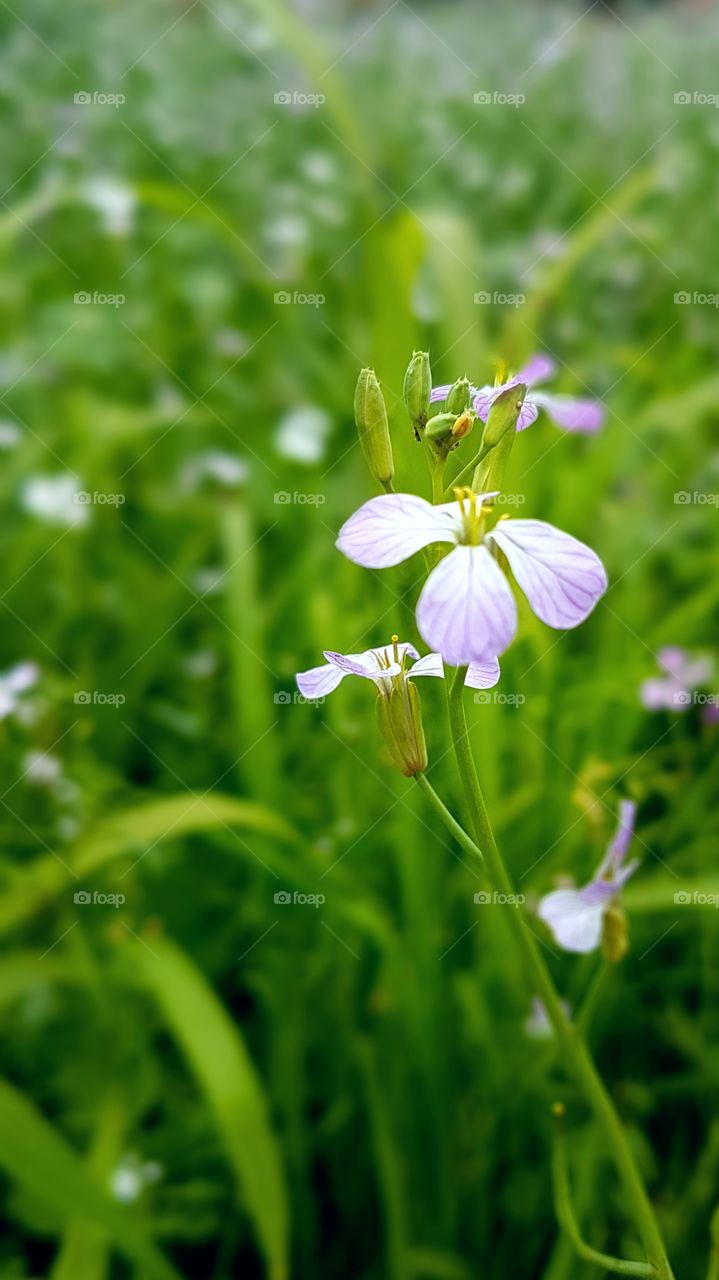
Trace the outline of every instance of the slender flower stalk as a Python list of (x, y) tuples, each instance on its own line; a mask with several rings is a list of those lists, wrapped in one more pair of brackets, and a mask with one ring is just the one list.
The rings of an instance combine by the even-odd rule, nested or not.
[[(533, 989), (542, 1000), (562, 1051), (604, 1132), (625, 1191), (626, 1198), (645, 1250), (658, 1280), (674, 1280), (657, 1221), (621, 1122), (610, 1096), (599, 1075), (581, 1034), (568, 1017), (541, 953), (533, 932), (522, 919), (521, 910), (510, 910), (506, 916), (516, 947), (523, 959)], [(494, 890), (511, 896), (515, 892), (495, 840), (469, 742), (462, 695), (466, 671), (459, 667), (448, 689), (449, 717), (456, 759), (475, 840), (483, 852), (486, 873)]]

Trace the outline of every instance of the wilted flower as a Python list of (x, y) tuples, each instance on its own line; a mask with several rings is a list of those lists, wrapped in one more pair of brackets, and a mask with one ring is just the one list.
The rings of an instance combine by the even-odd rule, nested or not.
[(428, 545), (439, 542), (455, 543), (454, 549), (431, 572), (418, 600), (417, 617), (418, 630), (427, 644), (452, 666), (487, 662), (507, 649), (517, 630), (517, 611), (514, 597), (495, 553), (504, 552), (516, 580), (537, 616), (548, 625), (558, 629), (575, 627), (587, 617), (608, 585), (602, 562), (589, 547), (544, 521), (502, 518), (493, 529), (483, 532), (487, 512), (481, 504), (496, 493), (477, 494), (457, 489), (457, 502), (434, 506), (418, 496), (407, 494), (385, 495), (369, 500), (342, 526), (336, 545), (349, 559), (369, 569), (394, 566)]
[(640, 700), (647, 709), (653, 711), (668, 709), (684, 711), (691, 705), (693, 691), (711, 678), (713, 667), (712, 662), (706, 658), (692, 658), (684, 649), (674, 646), (661, 648), (656, 656), (659, 664), (665, 674), (660, 677), (653, 677), (643, 681), (639, 691)]
[(602, 943), (608, 959), (616, 962), (626, 950), (626, 928), (617, 900), (619, 891), (640, 865), (636, 859), (625, 865), (626, 854), (633, 834), (636, 806), (630, 800), (623, 800), (620, 805), (619, 825), (605, 856), (591, 881), (582, 888), (564, 888), (553, 891), (541, 899), (537, 914), (550, 928), (559, 946), (568, 951), (581, 954), (593, 951)]
[[(326, 663), (296, 675), (296, 680), (301, 693), (309, 699), (321, 698), (332, 692), (346, 676), (351, 674), (374, 680), (379, 693), (391, 690), (393, 677), (404, 679), (421, 675), (443, 678), (444, 672), (440, 653), (431, 653), (422, 657), (410, 643), (393, 641), (391, 645), (365, 651), (361, 653), (345, 655), (325, 650)], [(499, 664), (495, 659), (488, 662), (472, 664), (468, 669), (466, 683), (469, 688), (484, 689), (493, 687), (500, 678)], [(406, 670), (406, 660), (412, 659), (413, 665)]]
[[(533, 390), (534, 386), (550, 377), (556, 371), (556, 363), (543, 353), (532, 357), (522, 369), (510, 379), (495, 386), (471, 387), (474, 409), (479, 418), (486, 421), (492, 404), (499, 393), (512, 386), (524, 384), (528, 389), (517, 423), (516, 431), (522, 431), (536, 420), (540, 409), (544, 409), (552, 420), (559, 426), (567, 430), (583, 434), (593, 434), (601, 428), (604, 418), (604, 407), (597, 401), (589, 398), (554, 394)], [(451, 390), (450, 384), (432, 389), (431, 402), (443, 401)]]
[(39, 670), (35, 663), (24, 660), (0, 675), (0, 720), (15, 712), (18, 706), (19, 696), (35, 684), (39, 675)]

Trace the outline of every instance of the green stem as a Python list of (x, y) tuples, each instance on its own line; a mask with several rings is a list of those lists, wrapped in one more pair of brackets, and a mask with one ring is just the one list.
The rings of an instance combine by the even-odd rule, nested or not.
[(555, 1104), (554, 1112), (556, 1121), (556, 1128), (552, 1164), (553, 1185), (555, 1209), (558, 1221), (568, 1236), (578, 1256), (616, 1274), (638, 1276), (655, 1276), (655, 1269), (651, 1264), (626, 1260), (613, 1257), (595, 1249), (583, 1241), (575, 1215), (571, 1198), (565, 1148), (561, 1122), (564, 1114), (564, 1107), (560, 1104)]
[(459, 473), (455, 476), (443, 495), (443, 500), (451, 499), (453, 495), (453, 491), (455, 487), (460, 487), (469, 476), (484, 459), (490, 450), (483, 445), (473, 459), (461, 469)]
[(464, 852), (473, 857), (483, 861), (483, 854), (476, 844), (468, 835), (452, 815), (428, 780), (425, 774), (421, 773), (415, 775), (417, 782), (444, 823)]
[(445, 463), (444, 459), (436, 459), (431, 468), (432, 496), (432, 504), (441, 504), (444, 500), (443, 475)]
[[(655, 1268), (658, 1280), (674, 1280), (657, 1221), (618, 1114), (593, 1062), (580, 1031), (567, 1017), (532, 930), (525, 922), (520, 909), (512, 908), (507, 911), (507, 921), (534, 987), (543, 1002), (563, 1053), (605, 1133), (647, 1256)], [(466, 668), (458, 668), (448, 692), (450, 722), (458, 767), (475, 837), (484, 854), (487, 875), (495, 890), (512, 896), (514, 889), (493, 835), (469, 742), (463, 702), (463, 692)]]
[(707, 1275), (707, 1280), (719, 1280), (719, 1208), (713, 1213), (711, 1224), (711, 1246), (709, 1264)]

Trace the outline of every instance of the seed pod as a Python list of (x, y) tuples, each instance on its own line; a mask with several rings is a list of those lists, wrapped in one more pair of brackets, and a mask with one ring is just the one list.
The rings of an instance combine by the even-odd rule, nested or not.
[(394, 474), (393, 457), (386, 406), (379, 382), (373, 370), (365, 367), (359, 374), (354, 399), (355, 419), (361, 446), (371, 475), (386, 488), (390, 487)]
[(419, 437), (427, 421), (430, 405), (431, 381), (431, 370), (428, 352), (414, 351), (405, 374), (403, 389), (404, 402), (415, 433)]
[(629, 947), (627, 921), (624, 912), (617, 902), (612, 902), (604, 914), (601, 944), (603, 954), (608, 963), (617, 964), (627, 952)]
[(382, 692), (378, 694), (376, 710), (378, 723), (391, 754), (393, 761), (405, 777), (411, 777), (426, 770), (428, 762), (426, 743), (423, 727), (419, 695), (414, 684), (408, 678), (401, 678), (393, 686), (389, 694)]

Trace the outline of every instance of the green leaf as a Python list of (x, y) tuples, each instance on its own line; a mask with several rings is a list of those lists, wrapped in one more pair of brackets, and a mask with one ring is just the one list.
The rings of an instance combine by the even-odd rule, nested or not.
[(159, 1003), (213, 1113), (236, 1179), (239, 1197), (249, 1213), (273, 1280), (284, 1280), (288, 1273), (288, 1202), (279, 1146), (270, 1122), (265, 1092), (239, 1031), (191, 958), (167, 938), (153, 936), (150, 947), (143, 944), (133, 948), (135, 957), (145, 979)]
[(159, 1280), (178, 1280), (178, 1274), (142, 1230), (131, 1211), (113, 1201), (87, 1171), (82, 1160), (24, 1094), (5, 1081), (0, 1079), (0, 1167), (45, 1204), (64, 1222), (76, 1222), (79, 1216), (101, 1228), (114, 1245), (140, 1266), (143, 1276)]

